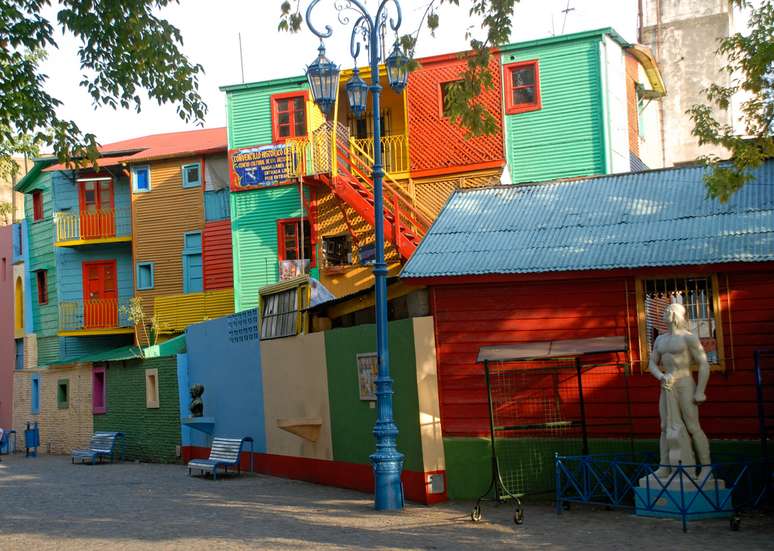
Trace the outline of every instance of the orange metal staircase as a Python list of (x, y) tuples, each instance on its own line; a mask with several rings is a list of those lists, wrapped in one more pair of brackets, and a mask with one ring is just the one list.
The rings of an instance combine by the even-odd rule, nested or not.
[[(304, 179), (321, 182), (330, 188), (334, 194), (352, 208), (368, 223), (373, 226), (375, 222), (374, 205), (374, 186), (372, 176), (373, 159), (363, 150), (350, 142), (351, 148), (347, 146), (347, 142), (338, 135), (335, 145), (335, 159), (331, 171)], [(397, 183), (389, 174), (385, 174), (383, 185), (384, 207), (384, 223), (385, 239), (393, 244), (403, 259), (408, 259), (416, 249), (432, 223), (431, 215), (416, 205), (410, 194)]]

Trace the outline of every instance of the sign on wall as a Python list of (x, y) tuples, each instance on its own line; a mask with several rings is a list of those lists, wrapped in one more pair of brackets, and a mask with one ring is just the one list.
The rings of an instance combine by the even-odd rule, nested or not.
[[(274, 144), (257, 147), (239, 149), (230, 152), (231, 168), (231, 190), (236, 191), (253, 189), (275, 185), (288, 180), (288, 153), (284, 144)], [(294, 151), (291, 155), (295, 155)]]
[(359, 388), (360, 400), (372, 401), (377, 399), (376, 394), (376, 379), (378, 375), (377, 353), (363, 353), (356, 356), (357, 361)]

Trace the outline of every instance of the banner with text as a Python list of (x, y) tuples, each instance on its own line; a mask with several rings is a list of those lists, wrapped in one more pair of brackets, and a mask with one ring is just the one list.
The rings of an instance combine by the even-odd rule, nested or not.
[(231, 172), (232, 176), (231, 187), (232, 191), (248, 190), (280, 184), (288, 179), (288, 153), (295, 154), (287, 151), (284, 143), (257, 147), (238, 149), (231, 152)]

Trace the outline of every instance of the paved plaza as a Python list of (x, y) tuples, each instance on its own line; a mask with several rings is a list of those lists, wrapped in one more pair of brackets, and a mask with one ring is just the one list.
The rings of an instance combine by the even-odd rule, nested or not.
[(673, 549), (732, 550), (773, 549), (774, 522), (770, 516), (745, 515), (740, 532), (730, 532), (727, 521), (703, 521), (690, 524), (688, 534), (683, 534), (677, 521), (637, 518), (627, 513), (577, 507), (557, 517), (549, 503), (527, 504), (525, 524), (517, 527), (511, 521), (509, 507), (485, 508), (485, 520), (475, 525), (469, 519), (470, 503), (450, 503), (432, 508), (411, 504), (400, 514), (380, 514), (372, 511), (370, 495), (267, 476), (230, 477), (219, 481), (187, 477), (184, 466), (132, 463), (74, 467), (66, 457), (45, 455), (30, 460), (20, 456), (3, 456), (0, 466), (0, 550), (100, 550), (169, 549), (178, 550), (305, 549), (474, 549), (478, 551), (504, 549)]

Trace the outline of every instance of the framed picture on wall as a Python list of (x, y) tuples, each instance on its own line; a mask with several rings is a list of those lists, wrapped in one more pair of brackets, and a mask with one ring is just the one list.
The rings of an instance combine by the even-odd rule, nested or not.
[(357, 362), (360, 400), (368, 401), (372, 401), (376, 400), (376, 389), (375, 384), (378, 373), (377, 353), (363, 353), (356, 356)]

